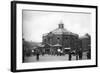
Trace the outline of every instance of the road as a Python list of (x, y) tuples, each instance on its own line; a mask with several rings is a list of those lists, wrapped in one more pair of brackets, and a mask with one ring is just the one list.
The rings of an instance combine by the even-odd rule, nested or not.
[[(40, 55), (39, 57), (39, 61), (36, 60), (36, 56), (25, 57), (24, 63), (27, 62), (25, 63), (30, 62), (39, 62), (52, 61), (68, 61), (68, 54), (67, 54), (63, 56), (59, 56), (49, 55), (43, 55), (45, 56)], [(82, 60), (86, 60), (87, 58), (85, 54), (83, 54)], [(76, 56), (72, 56), (72, 60), (76, 60)]]

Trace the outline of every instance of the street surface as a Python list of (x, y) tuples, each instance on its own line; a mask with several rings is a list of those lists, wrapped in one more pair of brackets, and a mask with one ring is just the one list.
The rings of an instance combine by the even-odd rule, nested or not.
[[(52, 55), (47, 55), (47, 54), (43, 56), (41, 55), (39, 56), (39, 60), (37, 61), (36, 56), (25, 57), (24, 63), (28, 62), (40, 62), (53, 61), (68, 61), (68, 54), (67, 54), (63, 56), (59, 56), (55, 55), (56, 56)], [(85, 53), (84, 52), (82, 59), (82, 60), (86, 60), (87, 58)], [(72, 58), (72, 60), (76, 60), (76, 56), (73, 55)]]

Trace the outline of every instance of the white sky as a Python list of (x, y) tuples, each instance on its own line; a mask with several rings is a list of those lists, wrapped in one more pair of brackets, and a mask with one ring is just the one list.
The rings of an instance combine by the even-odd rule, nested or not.
[(70, 31), (74, 33), (79, 34), (79, 36), (81, 36), (87, 33), (89, 33), (91, 36), (91, 14), (81, 13), (75, 13), (59, 12), (54, 12), (38, 11), (33, 11), (23, 10), (23, 32), (22, 30), (23, 34), (23, 38), (25, 38), (25, 40), (29, 41), (38, 42), (42, 42), (42, 35), (51, 31), (57, 28), (58, 28), (58, 24), (61, 22), (65, 23), (64, 24), (64, 28), (65, 28)]

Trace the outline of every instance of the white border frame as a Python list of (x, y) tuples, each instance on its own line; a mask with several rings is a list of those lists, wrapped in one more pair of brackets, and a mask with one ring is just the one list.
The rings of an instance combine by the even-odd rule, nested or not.
[[(71, 7), (63, 6), (65, 7), (61, 6), (62, 7), (58, 6), (54, 6), (40, 5), (35, 5), (21, 4), (17, 4), (16, 8), (17, 10), (16, 14), (17, 16), (16, 26), (17, 30), (16, 33), (17, 31), (17, 41), (16, 39), (17, 44), (16, 47), (17, 45), (16, 51), (17, 53), (16, 54), (17, 58), (16, 63), (17, 68), (15, 69), (19, 70), (28, 69), (33, 69), (46, 68), (61, 67), (66, 67), (81, 66), (96, 65), (96, 44), (95, 39), (96, 41), (96, 35), (95, 37), (96, 33), (96, 28), (95, 23), (96, 25), (96, 19), (95, 21), (96, 17), (96, 9), (90, 8), (85, 8), (81, 7), (83, 8), (75, 7)], [(65, 11), (80, 12), (87, 12), (91, 13), (91, 17), (92, 21), (91, 19), (92, 23), (91, 21), (92, 25), (91, 23), (92, 30), (91, 30), (92, 32), (91, 39), (92, 37), (91, 42), (91, 60), (84, 60), (78, 61), (80, 60), (76, 61), (69, 61), (65, 62), (67, 61), (60, 62), (62, 61), (58, 62), (60, 61), (56, 62), (58, 61), (54, 62), (42, 62), (36, 63), (38, 62), (30, 63), (22, 63), (22, 9), (37, 10), (49, 10), (50, 12), (50, 10), (54, 11), (52, 10), (57, 11)]]

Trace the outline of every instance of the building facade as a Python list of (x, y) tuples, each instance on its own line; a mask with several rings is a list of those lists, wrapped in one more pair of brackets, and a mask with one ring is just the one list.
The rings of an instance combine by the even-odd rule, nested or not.
[(86, 51), (91, 49), (91, 36), (89, 34), (85, 34), (85, 35), (79, 38), (81, 41), (81, 46), (83, 51)]
[(48, 53), (51, 49), (53, 53), (54, 51), (56, 52), (60, 51), (58, 52), (63, 52), (64, 54), (65, 50), (70, 50), (68, 49), (72, 50), (76, 50), (74, 49), (78, 48), (78, 40), (79, 36), (76, 34), (71, 32), (64, 28), (64, 24), (62, 23), (61, 22), (58, 26), (58, 28), (50, 32), (43, 35), (43, 40), (42, 44), (43, 44), (48, 46), (48, 49), (46, 47), (46, 51), (47, 49), (48, 51)]

